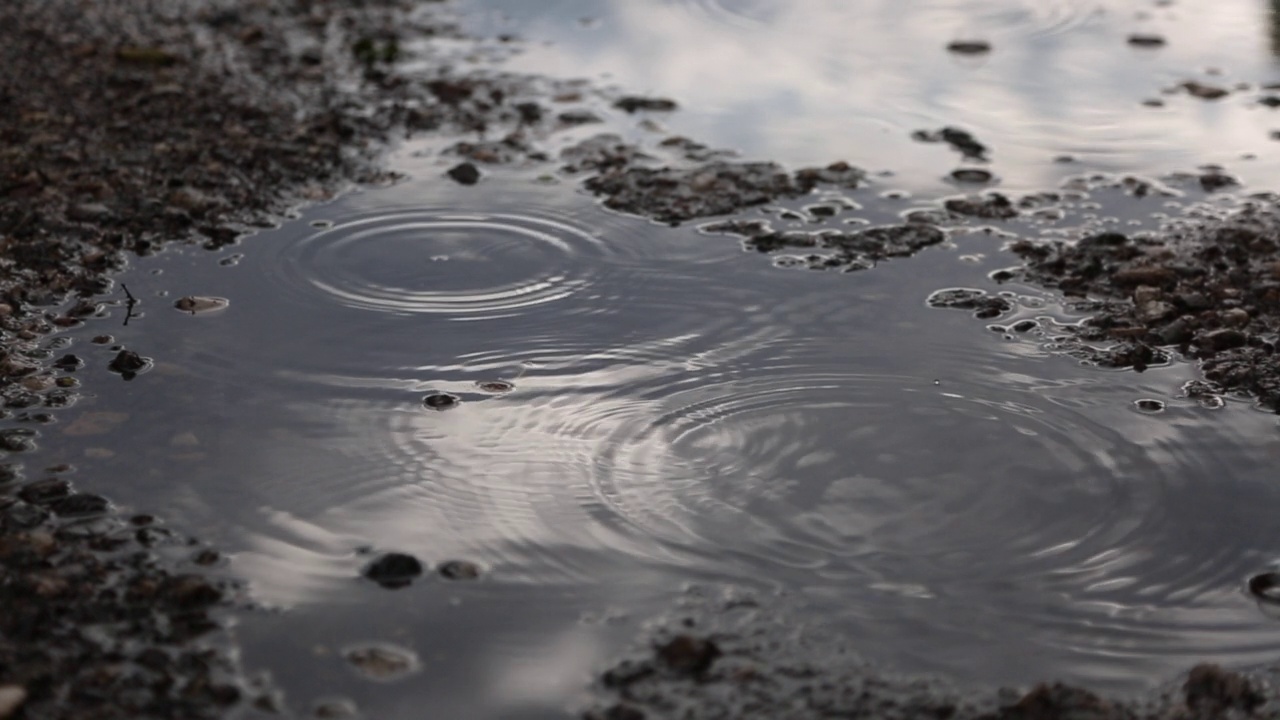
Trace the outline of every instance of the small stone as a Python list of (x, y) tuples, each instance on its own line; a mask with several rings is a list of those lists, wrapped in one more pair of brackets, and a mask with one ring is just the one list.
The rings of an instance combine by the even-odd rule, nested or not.
[(447, 171), (447, 175), (457, 183), (468, 186), (474, 185), (479, 181), (481, 174), (477, 167), (471, 162), (464, 162), (455, 166)]
[(0, 720), (5, 720), (17, 713), (22, 704), (27, 701), (27, 688), (23, 688), (22, 685), (0, 685)]
[(423, 401), (424, 406), (433, 410), (442, 411), (452, 409), (456, 407), (460, 404), (460, 399), (456, 396), (446, 393), (435, 393), (425, 397)]
[(1226, 89), (1193, 81), (1188, 81), (1181, 84), (1181, 87), (1194, 97), (1206, 100), (1215, 100), (1224, 97), (1230, 93)]
[(168, 596), (180, 605), (186, 607), (201, 607), (211, 605), (221, 600), (223, 596), (222, 591), (205, 578), (198, 575), (183, 575), (174, 578), (170, 581), (166, 590)]
[(1138, 319), (1146, 323), (1155, 323), (1166, 319), (1178, 312), (1172, 304), (1166, 302), (1154, 300), (1142, 304), (1138, 306), (1136, 315)]
[(80, 222), (88, 222), (101, 221), (109, 218), (112, 214), (109, 208), (102, 204), (98, 203), (84, 203), (71, 206), (68, 210), (67, 214), (70, 219)]
[(440, 565), (438, 569), (439, 574), (445, 578), (451, 580), (473, 580), (479, 578), (481, 572), (479, 566), (474, 563), (467, 561), (456, 560), (444, 562)]
[(1226, 717), (1228, 709), (1236, 709), (1248, 714), (1266, 701), (1265, 696), (1255, 688), (1248, 678), (1237, 673), (1225, 670), (1217, 665), (1205, 663), (1195, 666), (1189, 672), (1183, 687), (1187, 708), (1197, 713), (1197, 717)]
[(1164, 37), (1156, 34), (1146, 33), (1134, 33), (1129, 35), (1127, 40), (1128, 44), (1135, 47), (1152, 48), (1161, 47), (1165, 45), (1166, 41)]
[(358, 717), (359, 713), (358, 708), (354, 701), (344, 698), (330, 698), (317, 701), (312, 710), (312, 717), (330, 720), (335, 720)]
[(54, 361), (53, 366), (58, 369), (63, 371), (70, 372), (74, 371), (84, 366), (84, 360), (73, 354), (67, 354)]
[(79, 518), (103, 514), (111, 505), (107, 499), (99, 495), (87, 493), (77, 493), (52, 503), (50, 507), (55, 514), (61, 517)]
[(979, 55), (989, 53), (992, 49), (991, 45), (988, 41), (972, 39), (973, 40), (959, 40), (950, 42), (947, 46), (948, 51), (956, 54), (965, 55)]
[(1250, 316), (1248, 312), (1241, 308), (1232, 308), (1222, 312), (1218, 317), (1224, 325), (1228, 327), (1242, 327), (1248, 324), (1250, 320)]
[(675, 672), (686, 675), (696, 676), (704, 674), (722, 653), (712, 640), (688, 635), (680, 635), (657, 648), (657, 657), (662, 663)]
[(501, 380), (491, 380), (487, 381), (480, 381), (476, 383), (477, 388), (486, 393), (499, 394), (507, 393), (514, 389), (513, 383)]
[(1165, 410), (1165, 403), (1159, 400), (1151, 399), (1140, 399), (1134, 402), (1135, 407), (1141, 412), (1151, 414), (1159, 413)]
[(1239, 330), (1230, 328), (1224, 328), (1215, 330), (1198, 337), (1196, 341), (1199, 346), (1211, 352), (1218, 352), (1244, 346), (1248, 342), (1245, 334)]
[(409, 585), (413, 579), (421, 575), (423, 571), (423, 564), (416, 558), (407, 554), (394, 552), (385, 554), (374, 561), (363, 570), (364, 576), (385, 588), (392, 589), (398, 589)]
[(200, 314), (223, 310), (229, 306), (230, 301), (224, 298), (208, 296), (185, 296), (174, 302), (174, 306), (177, 310), (193, 314)]
[(978, 168), (961, 168), (953, 171), (950, 175), (952, 180), (959, 183), (972, 184), (986, 184), (991, 182), (994, 178), (993, 174), (986, 170)]
[(368, 679), (383, 682), (391, 682), (405, 677), (418, 669), (419, 661), (415, 653), (409, 650), (389, 645), (368, 645), (347, 650), (343, 656), (355, 670)]
[(636, 96), (627, 96), (615, 101), (614, 107), (621, 109), (628, 113), (634, 113), (638, 111), (645, 111), (668, 112), (676, 109), (677, 105), (674, 101), (663, 98), (651, 98)]
[(71, 486), (66, 480), (51, 478), (31, 483), (20, 490), (18, 496), (26, 502), (36, 505), (45, 505), (69, 497), (71, 493)]
[(109, 364), (107, 369), (126, 376), (130, 376), (148, 368), (151, 362), (144, 358), (134, 351), (126, 350), (121, 350)]

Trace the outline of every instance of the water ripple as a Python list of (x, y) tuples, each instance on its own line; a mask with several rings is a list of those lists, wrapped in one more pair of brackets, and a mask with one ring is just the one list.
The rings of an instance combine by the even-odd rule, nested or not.
[(550, 218), (507, 214), (461, 214), (420, 210), (381, 211), (347, 218), (294, 244), (285, 258), (282, 274), (296, 292), (314, 293), (345, 306), (381, 312), (443, 314), (455, 319), (493, 318), (520, 314), (533, 306), (557, 301), (590, 288), (593, 282), (585, 261), (605, 254), (599, 238), (576, 226)]

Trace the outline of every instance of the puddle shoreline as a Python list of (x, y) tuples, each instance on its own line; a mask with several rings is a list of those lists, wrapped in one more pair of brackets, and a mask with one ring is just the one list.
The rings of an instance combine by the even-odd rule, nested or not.
[[(0, 561), (6, 576), (7, 624), (0, 627), (0, 718), (56, 716), (92, 711), (95, 717), (217, 717), (229, 712), (269, 712), (277, 701), (271, 689), (246, 680), (221, 630), (243, 602), (244, 587), (217, 574), (219, 555), (149, 515), (119, 516), (89, 478), (67, 483), (68, 468), (37, 469), (39, 431), (77, 398), (82, 351), (56, 345), (61, 328), (102, 325), (96, 316), (132, 310), (132, 295), (112, 281), (134, 254), (147, 255), (168, 241), (220, 249), (275, 221), (293, 205), (329, 199), (352, 186), (389, 184), (384, 152), (402, 137), (431, 133), (450, 141), (438, 182), (482, 188), (489, 168), (539, 167), (566, 172), (565, 193), (581, 184), (612, 208), (663, 222), (694, 222), (826, 189), (855, 188), (866, 174), (843, 162), (789, 172), (774, 164), (741, 162), (693, 140), (675, 138), (645, 148), (611, 135), (586, 138), (553, 161), (547, 141), (594, 124), (591, 106), (603, 97), (620, 113), (661, 114), (680, 111), (663, 98), (603, 94), (579, 82), (455, 70), (453, 55), (419, 57), (413, 78), (400, 73), (402, 35), (464, 40), (453, 24), (402, 6), (355, 12), (332, 2), (274, 15), (238, 2), (187, 3), (162, 15), (110, 4), (70, 25), (78, 4), (30, 0), (0, 9), (0, 37), (7, 37), (11, 76), (66, 84), (65, 91), (18, 78), (0, 86), (0, 96), (15, 109), (0, 128), (14, 142), (0, 203), (0, 237), (14, 270), (0, 287), (4, 392), (10, 420), (0, 483)], [(659, 717), (673, 706), (762, 717), (793, 716), (1093, 718), (1262, 716), (1280, 699), (1264, 671), (1248, 674), (1199, 665), (1165, 691), (1139, 700), (1106, 700), (1082, 688), (1046, 683), (1026, 693), (974, 695), (924, 681), (887, 677), (869, 666), (833, 674), (808, 666), (809, 680), (770, 685), (770, 678), (794, 678), (807, 661), (772, 657), (751, 626), (719, 627), (732, 608), (709, 605), (695, 623), (637, 641), (653, 648), (603, 673), (590, 719)], [(1122, 340), (1137, 348), (1109, 366), (1151, 365), (1160, 347), (1182, 344), (1184, 353), (1211, 362), (1209, 393), (1245, 390), (1275, 410), (1280, 393), (1274, 345), (1280, 302), (1268, 282), (1279, 276), (1275, 246), (1252, 248), (1278, 224), (1263, 208), (1190, 226), (1168, 248), (1156, 238), (1123, 236), (1082, 244), (1104, 254), (1105, 270), (1068, 283), (1076, 264), (1093, 268), (1100, 260), (1069, 245), (1022, 247), (1032, 283), (1116, 297), (1081, 334), (1086, 342)], [(835, 252), (809, 261), (811, 267), (858, 269), (892, 257), (898, 262), (942, 237), (934, 223), (924, 221), (830, 236), (742, 231), (760, 252), (818, 248)], [(942, 221), (1008, 219), (1023, 210), (1005, 196), (987, 193), (946, 204)], [(1231, 263), (1209, 288), (1180, 286), (1179, 247), (1219, 248), (1209, 260)], [(147, 348), (119, 347), (114, 361), (120, 374), (147, 372)], [(105, 644), (86, 640), (82, 625), (118, 623)], [(1161, 334), (1180, 321), (1185, 332), (1172, 344)], [(52, 618), (41, 609), (52, 602), (64, 612)], [(93, 94), (110, 87), (111, 105)], [(218, 114), (217, 123), (184, 119)], [(750, 709), (732, 699), (750, 694)], [(70, 638), (55, 648), (50, 636)]]

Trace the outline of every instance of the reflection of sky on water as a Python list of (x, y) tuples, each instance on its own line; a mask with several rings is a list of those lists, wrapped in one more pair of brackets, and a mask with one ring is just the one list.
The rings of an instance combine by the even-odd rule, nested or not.
[[(1256, 105), (1260, 85), (1278, 79), (1269, 53), (1268, 11), (1258, 0), (1160, 5), (1148, 2), (1099, 3), (1091, 0), (911, 2), (883, 0), (849, 3), (784, 1), (722, 4), (666, 1), (564, 2), (551, 6), (506, 0), (472, 0), (467, 7), (490, 8), (488, 28), (512, 31), (529, 40), (553, 39), (551, 45), (534, 44), (510, 63), (511, 69), (608, 80), (628, 92), (646, 92), (678, 98), (682, 110), (664, 121), (671, 129), (755, 156), (796, 164), (843, 159), (876, 170), (892, 170), (909, 188), (926, 189), (959, 159), (943, 147), (913, 143), (909, 131), (952, 124), (966, 127), (993, 148), (994, 170), (1013, 188), (1054, 186), (1066, 170), (1051, 160), (1068, 153), (1089, 167), (1129, 172), (1167, 172), (1216, 162), (1262, 184), (1280, 164), (1268, 141), (1269, 130), (1280, 125), (1272, 110)], [(1214, 102), (1160, 92), (1190, 78), (1230, 87), (1242, 82), (1253, 86)], [(995, 49), (985, 57), (960, 57), (944, 51), (948, 41), (973, 37), (989, 40)], [(1159, 50), (1129, 47), (1127, 35), (1138, 31), (1162, 34), (1169, 43)], [(1164, 98), (1165, 108), (1142, 108), (1142, 100)], [(1245, 152), (1260, 156), (1253, 162), (1239, 161)]]

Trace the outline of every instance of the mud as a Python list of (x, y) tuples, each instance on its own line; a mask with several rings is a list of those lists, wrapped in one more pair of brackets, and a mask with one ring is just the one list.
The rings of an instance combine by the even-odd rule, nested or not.
[(1143, 369), (1175, 353), (1200, 362), (1208, 392), (1248, 395), (1270, 410), (1280, 411), (1280, 360), (1275, 351), (1280, 322), (1280, 216), (1272, 197), (1249, 201), (1225, 218), (1188, 222), (1156, 232), (1129, 235), (1113, 232), (1095, 234), (1074, 242), (1038, 243), (1020, 240), (1011, 249), (1026, 261), (1023, 279), (1058, 289), (1067, 295), (1093, 299), (1078, 306), (1092, 315), (1074, 331), (1081, 340), (1095, 345), (1090, 359), (1104, 366)]
[(786, 599), (693, 587), (678, 612), (665, 619), (644, 645), (600, 674), (596, 688), (606, 698), (581, 712), (583, 720), (635, 720), (677, 717), (763, 719), (859, 718), (929, 720), (1194, 720), (1280, 717), (1280, 709), (1273, 700), (1272, 679), (1265, 673), (1234, 672), (1212, 664), (1197, 665), (1183, 677), (1147, 697), (1124, 700), (1104, 698), (1084, 688), (1058, 683), (1042, 683), (1023, 691), (1007, 688), (987, 693), (966, 692), (938, 679), (891, 674), (862, 660), (855, 648), (836, 642), (837, 634), (824, 635), (815, 623), (799, 621)]

